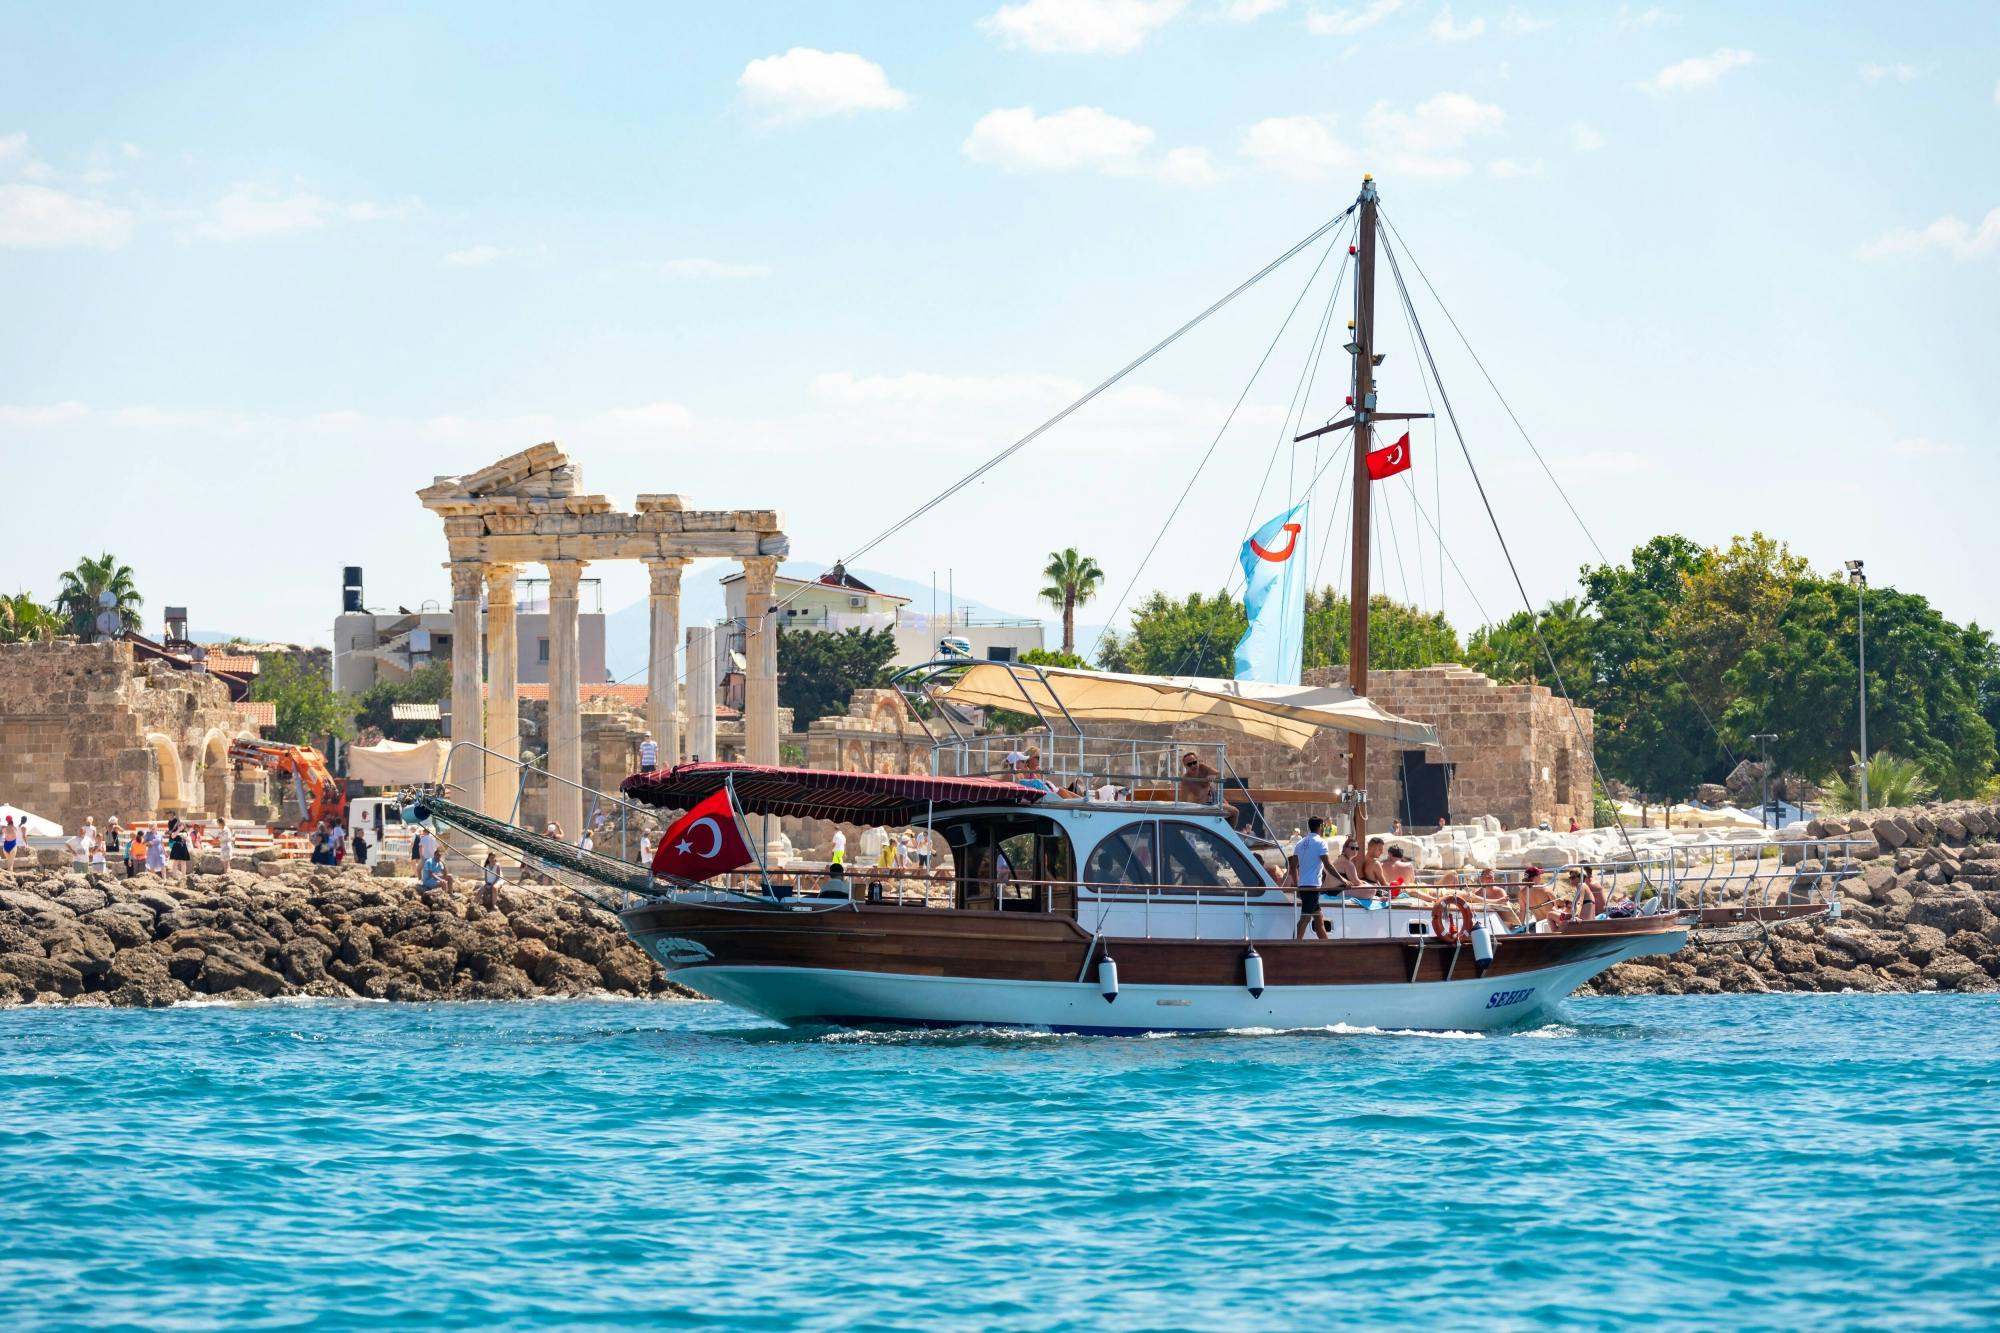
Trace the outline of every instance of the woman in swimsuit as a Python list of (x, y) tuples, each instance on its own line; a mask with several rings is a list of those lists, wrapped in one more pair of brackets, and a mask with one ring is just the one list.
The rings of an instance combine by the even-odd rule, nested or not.
[(4, 857), (7, 868), (13, 870), (22, 835), (16, 825), (12, 815), (7, 815), (0, 827), (0, 857)]

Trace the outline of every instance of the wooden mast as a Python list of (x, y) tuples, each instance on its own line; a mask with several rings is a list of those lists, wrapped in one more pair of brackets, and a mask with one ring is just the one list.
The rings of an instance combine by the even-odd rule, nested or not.
[[(1373, 346), (1377, 194), (1372, 175), (1365, 175), (1359, 201), (1355, 313), (1352, 323), (1354, 460), (1350, 619), (1349, 686), (1357, 696), (1366, 695), (1368, 682), (1371, 512), (1371, 483), (1367, 466), (1375, 404)], [(1352, 732), (1348, 739), (1348, 785), (1357, 795), (1351, 814), (1351, 836), (1364, 847), (1367, 834), (1367, 737)]]

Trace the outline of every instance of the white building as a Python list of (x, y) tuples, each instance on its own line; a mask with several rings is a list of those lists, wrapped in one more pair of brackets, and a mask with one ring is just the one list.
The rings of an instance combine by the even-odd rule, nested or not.
[[(392, 612), (369, 610), (362, 605), (358, 568), (350, 567), (343, 610), (334, 624), (333, 684), (344, 693), (359, 695), (378, 682), (399, 680), (432, 663), (451, 661), (453, 639), (452, 611), (429, 601), (414, 610), (402, 607)], [(550, 646), (546, 579), (520, 579), (515, 584), (518, 684), (548, 685)], [(581, 598), (596, 609), (579, 613), (580, 684), (607, 682), (604, 615), (595, 580), (581, 580)]]
[[(895, 667), (911, 666), (940, 656), (940, 640), (952, 639), (955, 648), (979, 660), (1010, 661), (1043, 646), (1043, 626), (1039, 620), (1012, 620), (973, 616), (964, 611), (932, 617), (912, 610), (909, 598), (877, 591), (851, 575), (827, 573), (814, 580), (777, 575), (773, 597), (775, 622), (782, 631), (843, 632), (850, 629), (891, 631), (896, 641)], [(723, 578), (726, 630), (717, 634), (717, 680), (741, 669), (746, 598), (744, 575), (739, 571)]]

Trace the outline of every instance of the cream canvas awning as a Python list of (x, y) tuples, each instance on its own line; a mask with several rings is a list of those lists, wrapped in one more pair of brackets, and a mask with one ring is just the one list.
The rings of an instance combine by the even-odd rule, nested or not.
[(384, 741), (372, 746), (351, 746), (347, 749), (348, 773), (368, 786), (379, 787), (432, 783), (440, 780), (449, 746), (447, 741), (433, 739), (412, 743)]
[(1168, 725), (1193, 721), (1221, 727), (1244, 735), (1301, 748), (1323, 729), (1418, 745), (1435, 745), (1437, 738), (1434, 727), (1392, 715), (1344, 686), (1291, 686), (1210, 678), (1150, 676), (1043, 667), (1046, 681), (1031, 670), (994, 663), (976, 664), (939, 696), (954, 704), (1025, 711), (1029, 699), (1059, 728), (1064, 710), (1079, 723), (1122, 722)]

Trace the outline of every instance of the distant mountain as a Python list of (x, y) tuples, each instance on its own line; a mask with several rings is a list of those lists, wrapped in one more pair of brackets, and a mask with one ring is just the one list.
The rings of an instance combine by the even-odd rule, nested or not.
[[(650, 645), (650, 619), (646, 598), (606, 614), (606, 656), (608, 673), (614, 681), (644, 682)], [(716, 622), (724, 615), (725, 598), (720, 580), (735, 568), (729, 561), (712, 561), (692, 565), (683, 576), (681, 609), (684, 642), (685, 627)], [(880, 592), (911, 598), (911, 611), (928, 616), (933, 592), (928, 583), (858, 567), (849, 569), (850, 575)], [(960, 596), (950, 606), (973, 613), (974, 618), (1045, 620), (1042, 616), (998, 609), (979, 601)], [(787, 561), (780, 566), (781, 575), (805, 579), (817, 578), (832, 567), (827, 564), (808, 561)], [(942, 584), (937, 591), (937, 606), (941, 615), (947, 608), (946, 591)]]

